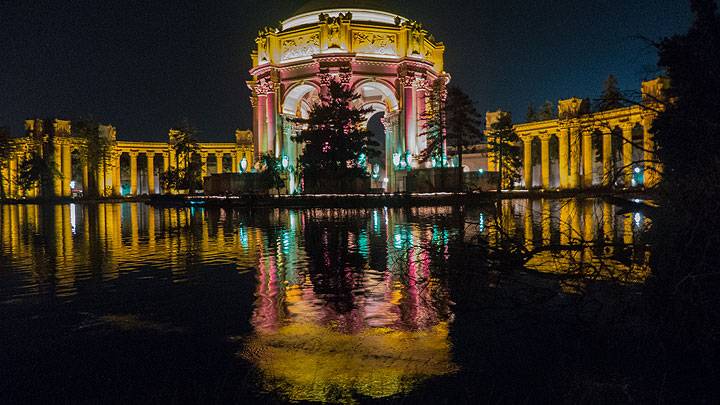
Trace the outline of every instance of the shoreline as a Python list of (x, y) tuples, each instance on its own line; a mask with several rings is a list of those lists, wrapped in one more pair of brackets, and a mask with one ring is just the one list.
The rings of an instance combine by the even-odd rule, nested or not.
[(652, 199), (655, 190), (621, 190), (591, 189), (589, 190), (553, 190), (549, 191), (537, 190), (519, 190), (505, 191), (499, 194), (494, 192), (444, 193), (345, 194), (285, 195), (249, 195), (231, 196), (175, 195), (147, 195), (132, 197), (113, 197), (94, 199), (74, 198), (32, 199), (10, 200), (0, 201), (0, 205), (48, 205), (122, 203), (141, 202), (160, 208), (166, 208), (202, 205), (207, 206), (232, 207), (299, 208), (361, 208), (423, 206), (438, 206), (459, 205), (468, 206), (489, 204), (498, 200), (519, 199), (601, 198), (630, 199)]

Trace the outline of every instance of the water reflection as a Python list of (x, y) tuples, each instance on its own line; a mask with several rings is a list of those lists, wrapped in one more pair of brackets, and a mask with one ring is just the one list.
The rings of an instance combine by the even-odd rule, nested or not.
[[(233, 319), (229, 308), (228, 320), (249, 324), (254, 332), (240, 337), (239, 360), (252, 362), (262, 379), (262, 389), (292, 400), (347, 401), (359, 396), (379, 398), (406, 392), (430, 378), (457, 371), (451, 346), (453, 324), (452, 297), (445, 271), (461, 242), (496, 252), (517, 252), (522, 258), (516, 271), (552, 275), (562, 293), (575, 294), (591, 281), (642, 282), (648, 277), (647, 250), (637, 243), (649, 222), (641, 212), (625, 211), (601, 200), (511, 200), (498, 207), (463, 211), (447, 207), (401, 209), (341, 210), (277, 210), (255, 211), (193, 208), (157, 209), (141, 204), (61, 205), (54, 206), (8, 205), (0, 207), (0, 303), (17, 307), (35, 302), (68, 302), (84, 296), (101, 296), (109, 289), (145, 290), (157, 287), (157, 282), (172, 285), (192, 283), (210, 269), (255, 274), (255, 299), (251, 319)], [(475, 271), (478, 263), (464, 257), (461, 266), (450, 271)]]

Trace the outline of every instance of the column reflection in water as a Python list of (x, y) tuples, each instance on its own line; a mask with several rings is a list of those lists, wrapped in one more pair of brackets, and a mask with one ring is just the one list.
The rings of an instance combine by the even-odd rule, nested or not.
[(316, 401), (350, 399), (355, 393), (373, 397), (383, 397), (410, 390), (415, 383), (428, 377), (451, 372), (455, 367), (450, 360), (448, 325), (451, 319), (445, 287), (433, 278), (428, 254), (422, 245), (446, 241), (447, 231), (407, 223), (404, 212), (392, 210), (372, 210), (360, 212), (329, 210), (313, 210), (299, 213), (290, 211), (280, 221), (281, 226), (269, 230), (259, 246), (257, 300), (252, 322), (256, 332), (243, 351), (244, 357), (254, 362), (263, 375), (267, 390), (281, 393), (291, 399)]

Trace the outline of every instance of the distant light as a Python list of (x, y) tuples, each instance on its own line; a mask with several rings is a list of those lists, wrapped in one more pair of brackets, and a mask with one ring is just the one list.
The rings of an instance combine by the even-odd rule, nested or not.
[(479, 169), (479, 173), (480, 175), (484, 174), (484, 169), (480, 168), (482, 169)]
[(76, 183), (73, 179), (73, 181), (70, 181), (70, 188), (73, 189), (76, 187)]
[(243, 157), (240, 163), (241, 168), (243, 173), (245, 173), (247, 169), (248, 165), (248, 162), (246, 158), (244, 157)]
[(392, 157), (393, 163), (396, 167), (400, 165), (400, 154), (398, 153), (393, 153)]
[(641, 171), (641, 169), (639, 167), (635, 167), (634, 170), (635, 173), (640, 173)]
[(634, 216), (634, 220), (635, 224), (639, 226), (641, 222), (642, 217), (641, 217), (640, 213), (635, 213)]
[(288, 156), (284, 155), (283, 154), (282, 161), (282, 167), (285, 171), (288, 167), (289, 165), (289, 160)]

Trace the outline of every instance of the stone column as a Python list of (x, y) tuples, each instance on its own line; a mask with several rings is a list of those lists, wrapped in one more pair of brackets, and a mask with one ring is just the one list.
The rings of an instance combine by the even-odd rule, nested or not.
[(8, 167), (8, 195), (13, 197), (17, 197), (17, 186), (15, 182), (17, 178), (17, 169), (18, 163), (17, 156), (12, 156), (9, 162)]
[(121, 196), (121, 171), (120, 158), (121, 154), (118, 154), (116, 158), (114, 159), (115, 161), (111, 168), (112, 172), (112, 194), (115, 196)]
[(551, 167), (549, 151), (549, 144), (551, 136), (552, 135), (546, 134), (540, 136), (541, 144), (541, 166), (542, 188), (546, 190), (550, 188), (550, 169)]
[(580, 132), (578, 127), (570, 127), (570, 167), (569, 188), (575, 189), (580, 186), (579, 166), (580, 154)]
[(242, 157), (243, 157), (242, 151), (238, 150), (235, 153), (235, 164), (233, 170), (234, 173), (239, 173), (241, 172), (240, 163), (242, 161)]
[(269, 153), (273, 153), (275, 157), (279, 157), (278, 156), (279, 151), (276, 146), (277, 139), (276, 134), (275, 99), (275, 95), (274, 91), (270, 91), (272, 92), (268, 92), (266, 99), (267, 103), (267, 108), (266, 112), (267, 116), (267, 150)]
[(612, 132), (612, 130), (608, 130), (603, 133), (603, 148), (602, 152), (603, 160), (603, 185), (607, 187), (611, 186), (614, 175), (613, 170)]
[(204, 152), (200, 152), (201, 168), (201, 177), (204, 179), (207, 175), (208, 177), (208, 172), (207, 161), (208, 153)]
[(231, 153), (231, 168), (230, 172), (233, 173), (237, 173), (238, 171), (237, 167), (238, 165), (237, 154), (235, 153)]
[(62, 177), (63, 175), (62, 184), (62, 196), (67, 197), (72, 196), (71, 185), (70, 185), (72, 178), (72, 169), (71, 146), (69, 141), (62, 144)]
[[(62, 145), (55, 141), (54, 146), (54, 164), (57, 170), (62, 174)], [(53, 184), (54, 196), (58, 197), (63, 196), (63, 183), (62, 179), (57, 177), (58, 176), (53, 176), (52, 179)]]
[(632, 184), (633, 169), (632, 165), (633, 161), (633, 155), (632, 130), (634, 126), (634, 123), (629, 122), (622, 125), (623, 139), (623, 173), (626, 187), (630, 187)]
[(532, 187), (533, 176), (532, 153), (532, 137), (527, 137), (522, 139), (523, 143), (523, 148), (524, 154), (523, 163), (524, 169), (523, 173), (524, 181), (526, 189), (530, 190)]
[(593, 168), (594, 156), (592, 144), (592, 133), (588, 132), (582, 134), (583, 162), (583, 185), (586, 189), (592, 187), (593, 183)]
[(224, 154), (220, 153), (215, 153), (216, 159), (216, 171), (218, 174), (222, 174), (223, 172), (223, 160)]
[(137, 156), (138, 156), (137, 152), (131, 152), (130, 155), (130, 195), (137, 195), (138, 190), (137, 183)]
[(97, 168), (96, 177), (96, 186), (98, 190), (98, 196), (106, 196), (106, 191), (105, 189), (107, 184), (106, 179), (106, 169), (104, 161), (100, 161)]
[(82, 166), (82, 185), (83, 193), (86, 197), (88, 195), (89, 185), (89, 178), (88, 165), (87, 161), (83, 161)]
[(175, 153), (174, 149), (170, 148), (168, 152), (168, 160), (169, 166), (165, 169), (168, 170), (170, 166), (177, 169), (177, 157)]
[(154, 164), (154, 160), (155, 152), (146, 152), (147, 160), (147, 164), (148, 186), (148, 194), (156, 194), (155, 183), (155, 179), (154, 170), (155, 172)]
[(403, 101), (405, 137), (404, 138), (404, 148), (403, 152), (408, 151), (413, 151), (414, 140), (417, 133), (415, 108), (414, 103), (414, 94), (411, 80), (406, 80), (404, 83)]
[(652, 133), (650, 132), (654, 116), (651, 113), (643, 116), (643, 150), (644, 169), (643, 174), (645, 187), (653, 187), (657, 185), (659, 181), (661, 172), (661, 165), (656, 162), (655, 147), (654, 139)]
[[(493, 151), (488, 151), (487, 155), (487, 159), (488, 171), (491, 172), (498, 172), (499, 170), (499, 162), (497, 162), (497, 153)], [(488, 143), (492, 142), (493, 141), (493, 137), (488, 137)]]
[(560, 188), (565, 189), (569, 188), (568, 169), (569, 171), (568, 156), (568, 140), (567, 131), (565, 128), (561, 128), (557, 134), (558, 138), (559, 148), (559, 168)]
[(267, 94), (258, 94), (258, 105), (257, 109), (258, 131), (257, 135), (258, 139), (258, 149), (255, 154), (259, 156), (268, 151), (268, 146), (266, 137), (267, 121), (266, 111), (267, 105)]
[[(170, 164), (170, 153), (164, 151), (163, 156), (163, 172), (167, 172), (169, 170)], [(163, 191), (168, 192), (171, 190), (167, 187), (165, 187)]]

